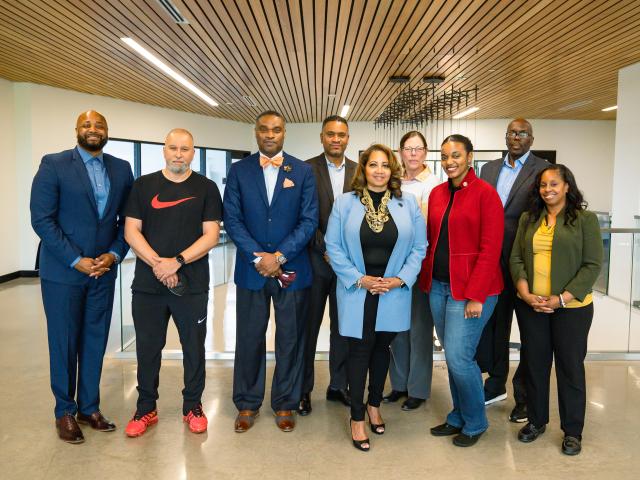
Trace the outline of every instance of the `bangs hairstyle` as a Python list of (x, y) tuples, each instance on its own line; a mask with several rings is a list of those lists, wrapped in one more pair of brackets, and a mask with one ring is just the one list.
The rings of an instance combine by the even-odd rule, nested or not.
[(424, 136), (421, 132), (414, 130), (415, 131), (410, 131), (404, 134), (401, 139), (400, 142), (400, 149), (404, 148), (406, 141), (413, 137), (419, 137), (425, 149), (428, 149), (427, 142)]
[(562, 180), (569, 186), (566, 196), (565, 213), (564, 224), (574, 225), (578, 211), (587, 209), (587, 203), (584, 199), (582, 192), (579, 190), (573, 173), (563, 164), (551, 164), (537, 174), (536, 178), (529, 195), (529, 206), (528, 213), (530, 222), (535, 223), (545, 209), (546, 205), (540, 194), (540, 190), (541, 178), (545, 172), (552, 170), (557, 171)]
[(362, 197), (364, 188), (366, 188), (367, 184), (365, 173), (365, 169), (372, 153), (376, 151), (382, 152), (387, 158), (391, 172), (390, 178), (388, 182), (387, 187), (396, 198), (401, 198), (402, 194), (401, 190), (402, 178), (402, 167), (391, 148), (381, 144), (373, 144), (362, 153), (359, 159), (357, 167), (351, 183), (351, 187), (355, 194), (360, 198)]

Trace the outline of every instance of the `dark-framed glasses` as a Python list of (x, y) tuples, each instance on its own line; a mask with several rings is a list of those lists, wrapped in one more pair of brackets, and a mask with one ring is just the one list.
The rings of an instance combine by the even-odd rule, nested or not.
[(506, 133), (505, 137), (508, 138), (515, 139), (516, 137), (520, 139), (525, 139), (531, 136), (530, 135), (529, 133), (525, 131), (520, 131), (518, 132), (514, 131), (510, 131)]
[(420, 154), (425, 152), (427, 148), (423, 147), (403, 147), (402, 149), (405, 153), (409, 154), (410, 153), (415, 153)]

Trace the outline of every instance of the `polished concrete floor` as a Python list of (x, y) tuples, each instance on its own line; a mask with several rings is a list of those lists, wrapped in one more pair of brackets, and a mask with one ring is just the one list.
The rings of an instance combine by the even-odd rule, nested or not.
[[(118, 424), (118, 431), (104, 434), (85, 429), (85, 444), (69, 445), (57, 440), (52, 413), (53, 399), (49, 390), (46, 333), (37, 280), (23, 280), (0, 285), (0, 410), (2, 417), (0, 436), (0, 479), (10, 479), (254, 479), (400, 478), (477, 479), (640, 479), (640, 362), (588, 362), (588, 408), (582, 455), (570, 458), (560, 453), (561, 434), (555, 397), (551, 403), (551, 422), (546, 433), (530, 445), (516, 441), (517, 425), (507, 422), (511, 399), (488, 407), (490, 429), (473, 449), (454, 448), (449, 439), (429, 436), (428, 428), (442, 421), (450, 405), (445, 365), (437, 362), (434, 372), (433, 395), (425, 407), (413, 412), (401, 412), (399, 405), (383, 406), (382, 412), (387, 425), (387, 434), (371, 438), (372, 450), (364, 454), (352, 448), (348, 434), (348, 409), (322, 399), (328, 381), (327, 362), (317, 362), (318, 376), (312, 415), (299, 419), (295, 432), (283, 434), (276, 428), (267, 403), (254, 428), (243, 435), (232, 432), (235, 409), (231, 400), (232, 364), (227, 361), (208, 361), (204, 407), (211, 423), (207, 434), (192, 435), (180, 419), (182, 372), (180, 361), (164, 361), (160, 380), (159, 423), (140, 439), (125, 438), (123, 429), (134, 408), (136, 398), (135, 361), (108, 358), (104, 365), (101, 409)], [(269, 379), (274, 367), (268, 366)]]

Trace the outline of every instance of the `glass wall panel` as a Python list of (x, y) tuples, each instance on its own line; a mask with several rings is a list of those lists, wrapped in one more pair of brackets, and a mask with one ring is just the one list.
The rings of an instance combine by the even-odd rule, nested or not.
[(165, 166), (165, 160), (162, 151), (163, 145), (159, 144), (141, 143), (141, 175), (144, 175), (155, 172), (164, 168)]
[(114, 156), (121, 159), (128, 161), (131, 165), (132, 172), (135, 172), (134, 157), (134, 141), (113, 140), (109, 140), (104, 148), (104, 152)]
[(223, 196), (224, 192), (227, 170), (227, 151), (211, 149), (206, 149), (206, 176), (216, 183), (220, 191)]

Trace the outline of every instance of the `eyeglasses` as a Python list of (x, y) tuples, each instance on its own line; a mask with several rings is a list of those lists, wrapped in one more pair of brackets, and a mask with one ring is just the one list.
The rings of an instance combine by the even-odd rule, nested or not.
[(520, 139), (525, 139), (529, 137), (530, 135), (528, 132), (524, 131), (520, 131), (518, 132), (514, 131), (510, 131), (506, 133), (505, 137), (508, 138), (514, 139), (517, 137)]
[(423, 147), (403, 147), (402, 150), (406, 153), (416, 153), (420, 154), (425, 152), (427, 148)]

